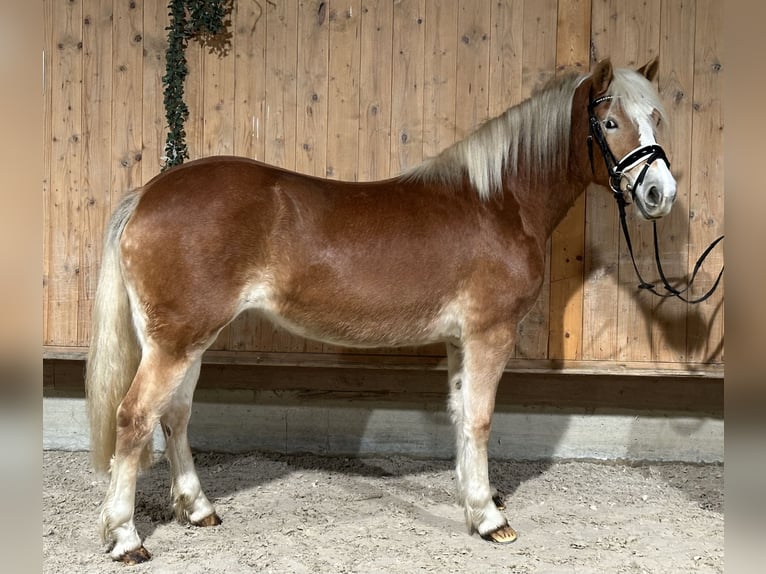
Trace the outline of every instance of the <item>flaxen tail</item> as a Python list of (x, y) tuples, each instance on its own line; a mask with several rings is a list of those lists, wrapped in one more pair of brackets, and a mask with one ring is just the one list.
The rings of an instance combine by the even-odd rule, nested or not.
[[(110, 219), (105, 235), (103, 256), (92, 314), (92, 334), (87, 361), (85, 386), (91, 437), (91, 455), (94, 468), (99, 471), (108, 471), (115, 448), (116, 434), (116, 415), (118, 407), (130, 386), (137, 370), (141, 355), (141, 351), (135, 332), (130, 305), (119, 259), (119, 249), (120, 237), (138, 202), (139, 195), (133, 191), (122, 200)], [(142, 466), (146, 466), (150, 459), (151, 449), (150, 443), (142, 456)]]

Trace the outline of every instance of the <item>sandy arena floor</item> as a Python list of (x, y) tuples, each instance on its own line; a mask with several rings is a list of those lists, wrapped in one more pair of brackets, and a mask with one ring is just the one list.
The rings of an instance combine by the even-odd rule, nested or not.
[(657, 464), (632, 466), (583, 462), (490, 462), (492, 482), (506, 497), (508, 518), (520, 537), (513, 545), (493, 545), (467, 533), (460, 508), (454, 503), (452, 462), (438, 460), (416, 460), (400, 457), (353, 459), (254, 453), (237, 455), (196, 452), (195, 457), (202, 484), (224, 522), (219, 528), (197, 528), (176, 523), (170, 510), (168, 463), (160, 461), (138, 481), (136, 525), (154, 559), (148, 563), (131, 567), (111, 562), (98, 537), (96, 517), (107, 484), (90, 469), (87, 453), (44, 452), (42, 531), (45, 573), (201, 573), (216, 574), (246, 572), (274, 573), (473, 572), (544, 573), (649, 573), (724, 572), (723, 467), (719, 465)]

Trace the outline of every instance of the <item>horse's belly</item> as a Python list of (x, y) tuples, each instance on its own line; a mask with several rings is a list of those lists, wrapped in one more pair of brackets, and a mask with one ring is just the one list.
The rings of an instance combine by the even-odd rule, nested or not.
[(445, 340), (459, 338), (460, 325), (459, 314), (455, 312), (453, 304), (445, 306), (432, 301), (406, 302), (392, 300), (384, 301), (372, 295), (366, 299), (344, 297), (342, 293), (326, 297), (304, 297), (288, 294), (276, 295), (259, 286), (259, 297), (248, 306), (258, 309), (273, 322), (293, 334), (335, 345), (354, 347), (393, 347), (423, 345)]

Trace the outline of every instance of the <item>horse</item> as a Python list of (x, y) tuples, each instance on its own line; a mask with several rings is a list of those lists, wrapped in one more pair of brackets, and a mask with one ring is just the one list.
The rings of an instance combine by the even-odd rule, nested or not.
[[(100, 531), (112, 559), (132, 564), (151, 559), (133, 522), (137, 473), (151, 463), (151, 437), (158, 422), (162, 428), (172, 476), (171, 495), (176, 518), (196, 526), (214, 526), (221, 522), (196, 473), (187, 435), (192, 399), (204, 353), (222, 329), (243, 311), (252, 308), (292, 333), (330, 344), (359, 347), (396, 347), (444, 342), (447, 354), (448, 409), (456, 434), (456, 486), (469, 534), (497, 543), (512, 542), (518, 536), (503, 514), (503, 501), (489, 484), (487, 447), (498, 383), (514, 348), (517, 325), (534, 303), (543, 283), (546, 240), (580, 194), (594, 181), (638, 205), (641, 217), (655, 219), (668, 215), (676, 195), (676, 183), (659, 142), (666, 115), (653, 81), (659, 68), (657, 58), (637, 70), (614, 67), (608, 58), (598, 62), (590, 73), (564, 72), (535, 90), (529, 98), (484, 123), (469, 136), (397, 177), (373, 182), (344, 182), (308, 176), (233, 155), (202, 158), (166, 170), (122, 199), (108, 222), (93, 312), (93, 328), (86, 369), (86, 399), (91, 431), (92, 462), (96, 470), (109, 473), (109, 483), (100, 514)], [(599, 144), (603, 161), (593, 160), (593, 140)]]

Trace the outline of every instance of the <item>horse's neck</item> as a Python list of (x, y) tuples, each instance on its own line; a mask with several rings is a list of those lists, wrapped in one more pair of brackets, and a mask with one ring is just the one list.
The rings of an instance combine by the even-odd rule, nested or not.
[(552, 178), (546, 183), (533, 183), (521, 180), (507, 181), (505, 191), (506, 203), (513, 202), (521, 212), (523, 220), (528, 231), (538, 236), (543, 243), (563, 219), (576, 200), (584, 191), (588, 184), (567, 174)]

